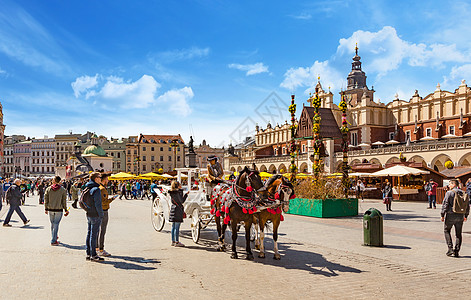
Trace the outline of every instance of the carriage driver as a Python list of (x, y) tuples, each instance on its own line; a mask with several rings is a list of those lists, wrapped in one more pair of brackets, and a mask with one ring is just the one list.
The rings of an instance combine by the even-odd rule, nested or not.
[(207, 158), (208, 163), (207, 167), (208, 173), (208, 177), (210, 188), (210, 195), (212, 199), (213, 190), (216, 185), (222, 182), (223, 182), (224, 171), (218, 159), (215, 155), (212, 155)]

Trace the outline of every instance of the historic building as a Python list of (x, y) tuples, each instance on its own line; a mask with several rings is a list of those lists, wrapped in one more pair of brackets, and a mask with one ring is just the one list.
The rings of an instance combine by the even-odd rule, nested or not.
[[(397, 95), (388, 103), (382, 103), (374, 99), (375, 90), (367, 86), (366, 74), (362, 69), (361, 58), (356, 47), (350, 72), (347, 77), (347, 89), (339, 93), (347, 98), (348, 105), (347, 118), (349, 125), (349, 161), (352, 166), (366, 162), (381, 168), (389, 163), (398, 162), (401, 154), (407, 160), (424, 164), (438, 171), (444, 170), (446, 161), (452, 161), (455, 166), (471, 166), (471, 90), (463, 80), (457, 89), (452, 92), (442, 90), (439, 83), (434, 91), (422, 98), (417, 90), (408, 101), (399, 99)], [(289, 156), (287, 152), (287, 142), (290, 138), (288, 124), (273, 128), (269, 123), (266, 129), (261, 129), (257, 126), (253, 144), (231, 147), (225, 156), (226, 168), (234, 171), (253, 164), (262, 171), (273, 173), (283, 173), (289, 165)], [(341, 135), (338, 130), (341, 124), (341, 112), (334, 102), (333, 95), (330, 91), (326, 92), (319, 81), (315, 88), (321, 101), (321, 137), (323, 138), (326, 155), (323, 159), (324, 171), (332, 173), (338, 171), (342, 161), (341, 142)], [(312, 120), (313, 108), (303, 105), (298, 123), (296, 139), (300, 148), (296, 161), (299, 172), (310, 172), (312, 164), (309, 158), (312, 154)]]
[(3, 112), (3, 108), (1, 102), (0, 104), (0, 155), (2, 156), (0, 159), (0, 174), (4, 175), (6, 172), (4, 162), (5, 164), (4, 153), (4, 144), (5, 138), (4, 134), (5, 130), (5, 126), (3, 122), (4, 117)]
[(15, 175), (15, 169), (17, 169), (20, 167), (15, 166), (14, 156), (13, 154), (14, 148), (13, 150), (13, 145), (19, 142), (27, 140), (25, 139), (27, 138), (23, 135), (13, 135), (11, 136), (6, 136), (4, 140), (4, 147), (3, 151), (4, 155), (3, 159), (4, 163), (4, 171), (3, 176), (7, 178), (12, 177)]
[(196, 160), (197, 167), (205, 169), (206, 168), (208, 163), (207, 160), (208, 157), (213, 155), (217, 156), (220, 160), (221, 164), (224, 170), (224, 148), (215, 148), (208, 146), (210, 145), (206, 143), (206, 140), (203, 140), (201, 144), (193, 149), (197, 155)]
[(54, 138), (49, 138), (46, 136), (43, 138), (33, 138), (31, 141), (31, 175), (36, 177), (37, 176), (51, 176), (55, 175), (55, 154), (56, 144)]
[(60, 167), (64, 168), (67, 164), (67, 161), (70, 155), (74, 153), (74, 145), (79, 141), (82, 136), (81, 134), (75, 134), (69, 133), (71, 134), (65, 134), (55, 135), (56, 146), (55, 151), (55, 156), (56, 154), (55, 160), (56, 168)]
[(31, 140), (24, 141), (18, 142), (13, 145), (13, 157), (14, 165), (15, 171), (14, 169), (15, 174), (27, 177), (31, 176), (31, 150), (32, 144)]
[(108, 156), (112, 157), (112, 173), (124, 172), (126, 167), (126, 145), (127, 139), (117, 139), (111, 137), (109, 141), (105, 136), (102, 135), (98, 136), (94, 133), (87, 132), (81, 139), (82, 141), (81, 145), (83, 149), (94, 144), (91, 140), (96, 139), (96, 143), (103, 149)]

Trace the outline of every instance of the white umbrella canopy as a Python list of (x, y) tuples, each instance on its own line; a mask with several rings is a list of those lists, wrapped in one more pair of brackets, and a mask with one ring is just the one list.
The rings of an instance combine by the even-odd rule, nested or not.
[(175, 177), (168, 174), (164, 174), (166, 173), (163, 174), (160, 176), (170, 179), (176, 178)]
[(422, 141), (426, 141), (437, 140), (433, 137), (427, 136), (420, 139)]
[(352, 173), (347, 174), (350, 176), (348, 177), (368, 177), (372, 174), (370, 173), (354, 172)]
[(464, 136), (468, 136), (466, 137), (471, 136), (471, 132), (469, 132), (463, 135)]
[(401, 165), (397, 165), (392, 167), (375, 172), (370, 174), (371, 177), (379, 177), (392, 176), (396, 176), (415, 175), (428, 174), (431, 172), (418, 169)]
[(451, 138), (455, 138), (459, 137), (453, 134), (448, 134), (441, 137), (443, 138), (447, 138), (447, 139)]
[(390, 140), (385, 143), (389, 145), (396, 144), (397, 144), (401, 143), (395, 140)]
[(368, 147), (371, 145), (367, 143), (362, 143), (357, 146), (362, 147)]
[(379, 141), (375, 142), (371, 144), (377, 146), (384, 145), (386, 145), (384, 144), (386, 143)]

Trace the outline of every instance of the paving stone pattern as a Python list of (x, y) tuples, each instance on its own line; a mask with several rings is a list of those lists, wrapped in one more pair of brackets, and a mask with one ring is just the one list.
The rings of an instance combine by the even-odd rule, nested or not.
[[(385, 248), (362, 247), (362, 216), (351, 218), (321, 219), (288, 215), (280, 227), (279, 249), (282, 255), (282, 261), (273, 260), (271, 233), (266, 240), (267, 257), (263, 260), (257, 257), (258, 252), (254, 249), (255, 261), (243, 260), (243, 232), (239, 234), (240, 260), (230, 260), (230, 253), (216, 252), (216, 235), (214, 227), (203, 230), (200, 244), (192, 243), (188, 220), (183, 224), (181, 234), (185, 248), (170, 247), (170, 224), (166, 225), (162, 232), (155, 232), (150, 223), (150, 200), (117, 200), (111, 204), (110, 219), (105, 247), (113, 256), (102, 263), (85, 262), (85, 249), (86, 221), (84, 212), (77, 208), (61, 221), (59, 232), (61, 246), (50, 247), (50, 226), (48, 218), (34, 196), (27, 199), (23, 210), (32, 225), (24, 227), (18, 217), (14, 215), (11, 228), (0, 227), (0, 299), (83, 299), (90, 296), (96, 299), (122, 299), (126, 298), (147, 299), (214, 299), (393, 299), (434, 299), (448, 297), (468, 300), (471, 290), (471, 234), (465, 234), (461, 259), (445, 257), (446, 247), (443, 236), (443, 226), (439, 218), (439, 210), (426, 210), (423, 203), (393, 203), (393, 212), (384, 215)], [(360, 203), (360, 212), (372, 207), (384, 208), (380, 201), (368, 200)], [(6, 211), (5, 206), (0, 213), (2, 222)], [(465, 224), (465, 231), (471, 231), (471, 224)], [(231, 241), (229, 233), (227, 241)]]

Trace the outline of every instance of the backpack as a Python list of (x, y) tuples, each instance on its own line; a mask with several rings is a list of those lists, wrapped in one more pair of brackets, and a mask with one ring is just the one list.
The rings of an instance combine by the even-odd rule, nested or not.
[(428, 184), (430, 183), (426, 184), (425, 188), (425, 192), (426, 190), (427, 192), (432, 190), (432, 188), (430, 184)]
[(78, 202), (79, 206), (87, 212), (89, 212), (92, 206), (92, 201), (90, 192), (91, 188), (90, 187), (86, 187), (82, 192), (80, 198)]
[(453, 212), (459, 214), (464, 214), (467, 212), (469, 205), (469, 196), (467, 193), (461, 192), (463, 193), (457, 192), (455, 192), (455, 195), (453, 203)]

